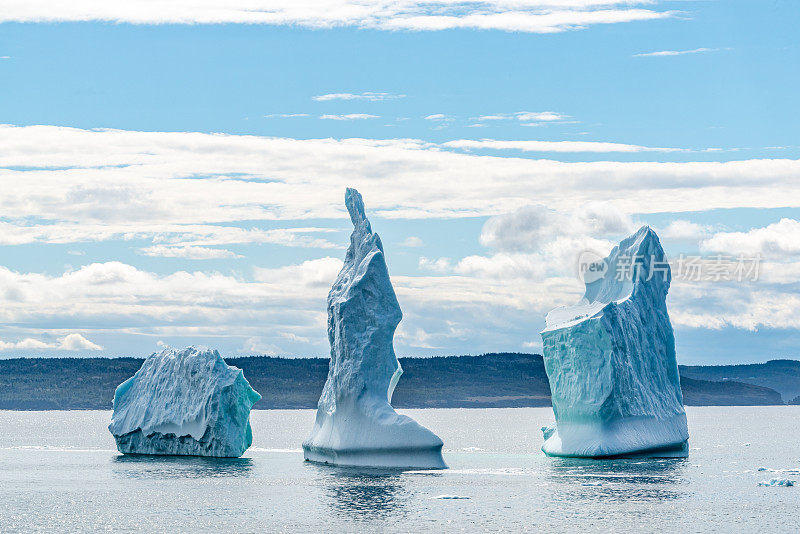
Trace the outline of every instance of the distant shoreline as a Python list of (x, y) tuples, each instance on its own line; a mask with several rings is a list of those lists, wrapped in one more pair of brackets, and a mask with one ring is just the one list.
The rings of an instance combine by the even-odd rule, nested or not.
[[(514, 353), (491, 353), (483, 355), (417, 358), (400, 358), (404, 373), (395, 390), (392, 404), (398, 408), (477, 408), (550, 407), (550, 391), (541, 355)], [(137, 371), (143, 359), (123, 358), (21, 358), (0, 360), (0, 410), (110, 410), (115, 387)], [(680, 366), (684, 403), (688, 406), (756, 406), (789, 404), (800, 402), (800, 360), (772, 360), (765, 363), (721, 366)], [(328, 358), (285, 358), (256, 356), (226, 359), (227, 363), (241, 368), (249, 382), (263, 397), (253, 409), (314, 409), (328, 372)]]

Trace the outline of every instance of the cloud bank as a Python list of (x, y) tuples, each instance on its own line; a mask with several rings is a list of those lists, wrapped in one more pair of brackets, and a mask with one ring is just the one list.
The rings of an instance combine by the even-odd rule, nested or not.
[(81, 0), (54, 3), (46, 0), (30, 0), (23, 2), (14, 2), (0, 10), (0, 22), (33, 22), (98, 21), (137, 24), (220, 24), (224, 23), (255, 24), (325, 28), (348, 27), (393, 31), (438, 31), (452, 29), (494, 30), (539, 33), (552, 33), (582, 29), (593, 25), (623, 23), (668, 18), (673, 12), (646, 8), (638, 6), (652, 6), (652, 0), (383, 0), (366, 2), (354, 0), (208, 0), (201, 2), (182, 0), (163, 2), (152, 0)]

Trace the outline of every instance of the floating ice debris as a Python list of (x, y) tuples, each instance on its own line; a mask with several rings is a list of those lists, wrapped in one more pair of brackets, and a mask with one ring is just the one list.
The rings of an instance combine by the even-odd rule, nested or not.
[(250, 407), (262, 397), (251, 388), (240, 369), (227, 365), (217, 351), (199, 347), (190, 347), (181, 351), (168, 348), (147, 358), (135, 374), (117, 387), (114, 399), (112, 420), (109, 429), (115, 438), (119, 452), (138, 454), (212, 456), (217, 457), (240, 457), (252, 443), (252, 433), (249, 421)]
[(320, 398), (313, 431), (303, 444), (305, 460), (339, 465), (391, 467), (446, 468), (441, 453), (443, 443), (437, 436), (407, 416), (397, 414), (390, 404), (393, 391), (402, 373), (393, 348), (393, 336), (402, 316), (389, 276), (380, 239), (372, 230), (366, 215), (361, 195), (354, 189), (348, 188), (344, 199), (354, 228), (343, 266), (328, 295), (328, 336), (331, 348), (328, 378)]
[(602, 482), (585, 482), (580, 485), (584, 486), (601, 486), (603, 485)]
[(646, 225), (616, 246), (603, 262), (605, 275), (587, 282), (584, 297), (574, 306), (554, 309), (547, 315), (546, 327), (542, 333), (544, 361), (552, 393), (552, 401), (556, 424), (544, 428), (545, 442), (542, 449), (546, 454), (555, 456), (598, 457), (625, 455), (661, 456), (687, 456), (688, 433), (676, 360), (673, 333), (666, 307), (666, 298), (671, 279), (670, 270), (657, 235)]
[(784, 478), (773, 478), (767, 481), (762, 481), (758, 483), (758, 486), (775, 487), (787, 487), (794, 486), (795, 481)]
[(445, 495), (440, 495), (432, 497), (429, 498), (432, 499), (454, 500), (464, 500), (469, 499), (471, 498), (467, 496), (451, 495), (443, 494)]

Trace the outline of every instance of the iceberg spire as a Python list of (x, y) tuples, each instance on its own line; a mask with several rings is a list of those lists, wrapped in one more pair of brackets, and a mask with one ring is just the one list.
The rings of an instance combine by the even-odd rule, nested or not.
[(544, 362), (550, 385), (556, 422), (554, 426), (544, 428), (545, 442), (542, 449), (546, 454), (556, 456), (596, 457), (625, 455), (686, 456), (688, 433), (675, 352), (674, 337), (666, 306), (666, 298), (671, 280), (670, 268), (658, 238), (651, 228), (644, 226), (620, 243), (603, 262), (604, 275), (587, 283), (584, 296), (576, 305), (552, 310), (547, 316), (545, 329), (542, 333)]
[(393, 334), (403, 316), (390, 280), (380, 237), (372, 231), (361, 196), (356, 189), (348, 188), (345, 195), (345, 203), (354, 227), (343, 265), (327, 297), (328, 335), (331, 349), (328, 377), (320, 398), (313, 431), (303, 444), (305, 460), (339, 465), (393, 467), (446, 468), (441, 453), (443, 443), (437, 436), (408, 417), (396, 413), (390, 404), (393, 391), (402, 371), (393, 348)]

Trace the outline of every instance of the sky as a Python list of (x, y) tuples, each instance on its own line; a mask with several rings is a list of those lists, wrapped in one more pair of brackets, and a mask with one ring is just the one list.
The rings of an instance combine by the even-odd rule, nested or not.
[[(0, 2), (0, 356), (145, 356), (165, 346), (208, 345), (228, 356), (259, 354), (293, 357), (328, 355), (325, 297), (342, 263), (351, 228), (344, 206), (345, 187), (361, 191), (374, 229), (382, 237), (389, 269), (404, 315), (394, 341), (399, 356), (539, 352), (547, 311), (579, 301), (583, 288), (576, 266), (583, 251), (602, 256), (645, 223), (657, 232), (674, 269), (668, 303), (680, 364), (724, 364), (800, 357), (800, 49), (800, 11), (793, 0), (737, 1), (492, 0), (477, 2), (393, 0), (380, 2), (259, 0), (149, 1)], [(704, 269), (685, 273), (686, 260)]]

